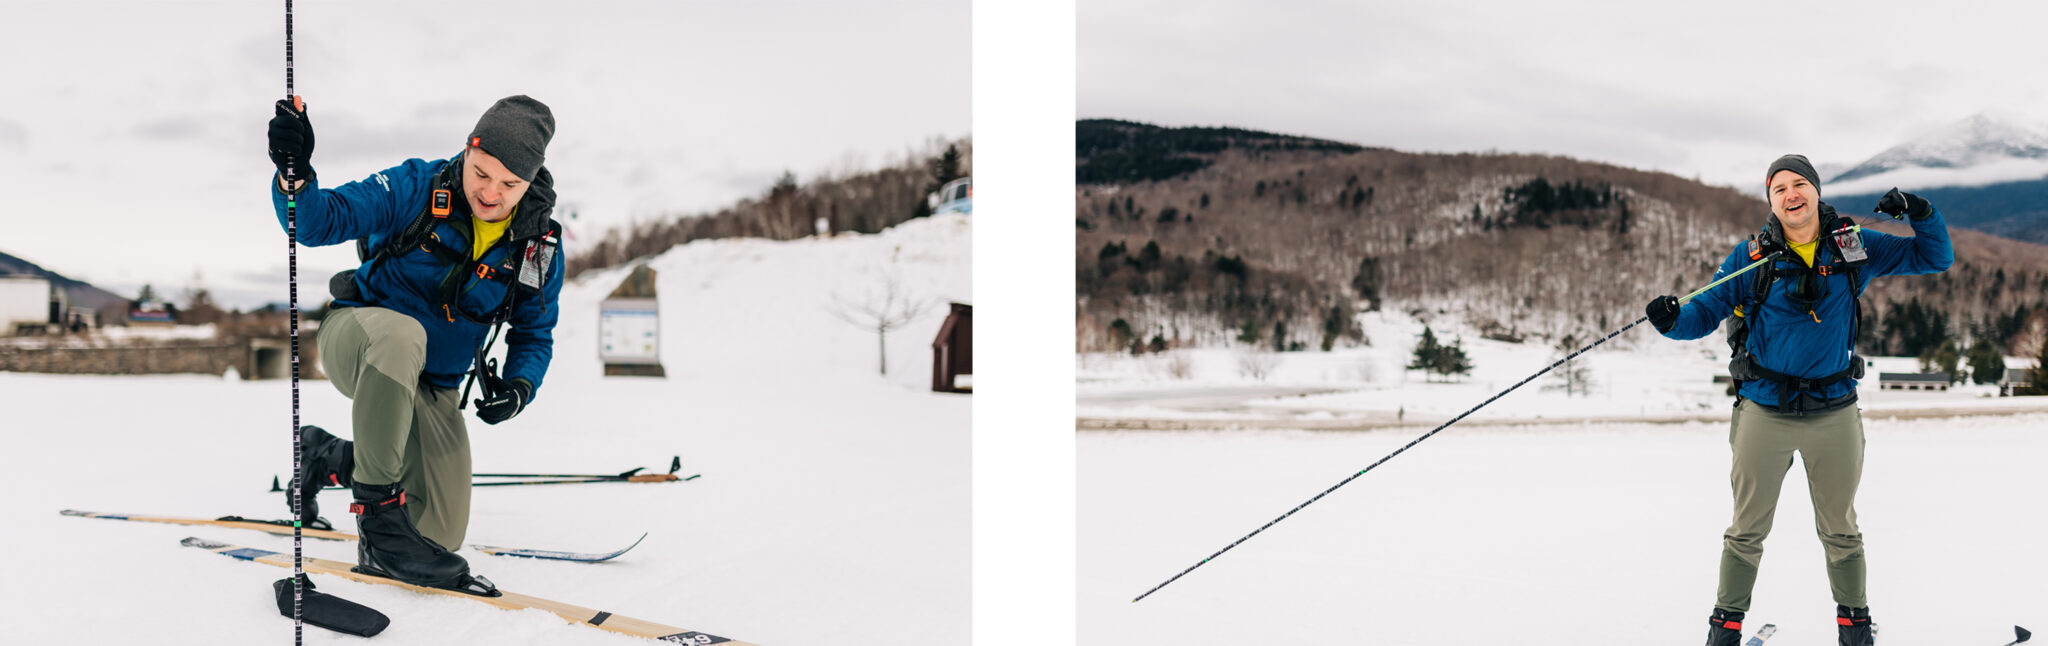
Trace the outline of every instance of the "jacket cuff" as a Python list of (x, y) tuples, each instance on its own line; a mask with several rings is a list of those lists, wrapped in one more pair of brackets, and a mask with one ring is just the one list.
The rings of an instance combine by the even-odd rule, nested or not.
[(288, 197), (295, 197), (316, 185), (316, 173), (311, 169), (307, 169), (306, 174), (302, 177), (292, 180), (300, 183), (296, 190), (286, 190), (282, 187), (285, 182), (282, 171), (275, 172), (271, 183), (274, 191), (281, 195)]

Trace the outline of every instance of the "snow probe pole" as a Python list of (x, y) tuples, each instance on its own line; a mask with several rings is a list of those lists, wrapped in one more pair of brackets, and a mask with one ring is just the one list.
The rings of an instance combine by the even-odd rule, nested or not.
[[(1134, 604), (1249, 539), (1409, 449), (1552, 369), (1648, 320), (1645, 315), (1544, 368), (1437, 427), (1332, 486), (1257, 529), (1133, 599)], [(1776, 259), (1781, 252), (1774, 252), (1748, 266), (1678, 299), (1682, 304), (1727, 281)]]
[[(293, 518), (293, 594), (292, 615), (294, 622), (294, 645), (303, 645), (305, 572), (303, 550), (302, 489), (299, 485), (303, 480), (302, 430), (300, 423), (300, 374), (299, 317), (297, 294), (295, 194), (286, 197), (290, 292), (289, 323), (291, 349), (291, 374), (294, 477), (290, 495)], [(286, 98), (302, 109), (302, 105), (295, 92), (294, 73), (292, 0), (285, 0), (285, 71), (287, 90)], [(291, 190), (295, 181), (296, 159), (287, 159), (285, 187)]]

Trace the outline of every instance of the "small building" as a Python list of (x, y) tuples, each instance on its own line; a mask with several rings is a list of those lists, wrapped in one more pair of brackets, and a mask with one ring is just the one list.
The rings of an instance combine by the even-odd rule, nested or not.
[[(932, 390), (937, 392), (972, 393), (972, 305), (952, 303), (950, 312), (932, 344), (933, 354)], [(963, 383), (961, 377), (969, 377), (968, 381)]]
[(661, 363), (659, 303), (656, 291), (656, 271), (643, 264), (637, 266), (600, 305), (599, 330), (599, 357), (604, 366), (604, 376), (628, 376), (665, 377), (665, 370)]
[(1998, 384), (2000, 397), (2015, 396), (2028, 389), (2032, 376), (2033, 369), (2017, 368), (2013, 369), (2007, 369)]
[(1951, 381), (1949, 373), (1944, 372), (1924, 373), (1888, 373), (1880, 373), (1879, 383), (1881, 390), (1938, 391), (1947, 391)]
[(36, 334), (45, 332), (50, 325), (57, 321), (56, 314), (62, 312), (64, 307), (60, 290), (53, 289), (51, 281), (42, 277), (22, 275), (0, 276), (0, 336), (25, 333)]

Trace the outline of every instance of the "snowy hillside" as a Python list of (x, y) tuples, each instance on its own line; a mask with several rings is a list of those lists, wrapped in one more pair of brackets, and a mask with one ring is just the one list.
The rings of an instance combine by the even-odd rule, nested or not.
[[(971, 220), (956, 216), (913, 221), (880, 234), (776, 243), (753, 240), (708, 241), (681, 246), (648, 262), (659, 274), (665, 379), (603, 378), (596, 357), (597, 304), (626, 273), (624, 268), (587, 276), (564, 289), (554, 364), (531, 409), (503, 426), (469, 422), (477, 471), (612, 473), (641, 466), (661, 471), (678, 454), (690, 482), (478, 489), (469, 536), (476, 543), (582, 551), (615, 550), (647, 531), (646, 543), (612, 563), (584, 564), (499, 558), (464, 550), (474, 570), (509, 590), (770, 646), (810, 644), (961, 644), (969, 639), (969, 396), (929, 393), (930, 347), (950, 300), (971, 302)], [(282, 495), (265, 492), (273, 474), (289, 474), (289, 384), (282, 382), (239, 382), (204, 376), (86, 377), (0, 373), (0, 420), (10, 444), (0, 455), (6, 551), (15, 555), (0, 586), (7, 644), (275, 644), (291, 639), (292, 625), (273, 608), (268, 585), (286, 571), (178, 546), (190, 535), (289, 552), (291, 540), (252, 532), (61, 517), (60, 509), (194, 516), (284, 516)], [(381, 609), (394, 622), (375, 644), (645, 644), (533, 611), (514, 613), (459, 599), (429, 598), (394, 588), (317, 577), (321, 590)], [(888, 277), (938, 307), (889, 339), (889, 377), (876, 375), (876, 335), (843, 323), (829, 309), (834, 300), (856, 301)], [(326, 382), (303, 383), (304, 420), (348, 437), (348, 402)], [(352, 562), (353, 545), (306, 541), (308, 555)], [(347, 530), (346, 492), (323, 495), (325, 514)], [(357, 640), (308, 627), (308, 644), (353, 643)]]
[(1924, 188), (1951, 186), (1979, 186), (1997, 183), (2038, 179), (2048, 174), (2048, 129), (2021, 116), (1981, 113), (1882, 152), (1835, 176), (1824, 178), (1824, 186), (1831, 194), (1850, 195), (1883, 191), (1894, 185)]

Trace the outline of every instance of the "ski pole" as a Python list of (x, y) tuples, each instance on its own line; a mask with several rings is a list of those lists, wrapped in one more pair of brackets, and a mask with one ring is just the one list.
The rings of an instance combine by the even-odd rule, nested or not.
[[(1409, 449), (1556, 367), (1648, 320), (1645, 315), (1553, 363), (1451, 419), (1325, 490), (1234, 542), (1133, 599), (1134, 604), (1246, 541)], [(1682, 304), (1733, 278), (1775, 259), (1781, 252), (1774, 252), (1746, 267), (1711, 283), (1679, 299)]]
[[(546, 484), (574, 484), (604, 482), (639, 482), (644, 483), (686, 481), (701, 477), (701, 473), (686, 477), (674, 475), (680, 470), (680, 456), (674, 456), (668, 474), (640, 474), (644, 467), (634, 469), (616, 474), (506, 474), (484, 473), (472, 474), (472, 478), (504, 478), (527, 479), (529, 481), (473, 483), (473, 487), (494, 486), (516, 486)], [(271, 493), (284, 491), (278, 478), (274, 475)], [(323, 491), (347, 489), (344, 487), (324, 487)]]
[[(305, 573), (304, 569), (302, 495), (299, 485), (303, 478), (303, 434), (300, 422), (300, 369), (299, 316), (297, 294), (295, 196), (289, 194), (286, 198), (290, 288), (289, 307), (289, 326), (291, 341), (293, 456), (294, 477), (292, 491), (293, 535), (293, 610), (295, 646), (303, 645)], [(293, 101), (294, 107), (303, 111), (303, 104), (295, 94), (293, 43), (293, 0), (285, 0), (285, 44), (287, 99)], [(285, 172), (285, 188), (292, 189), (295, 182), (296, 159), (288, 157)]]
[[(610, 479), (653, 478), (660, 476), (653, 474), (642, 476), (635, 474), (645, 469), (645, 466), (616, 474), (515, 474), (481, 473), (471, 474), (475, 477), (522, 478), (587, 478)], [(680, 456), (673, 456), (669, 474), (674, 474), (681, 469)]]
[(633, 477), (629, 479), (609, 478), (593, 478), (558, 480), (529, 480), (481, 483), (474, 483), (472, 487), (513, 486), (575, 484), (618, 482), (662, 482), (689, 481), (701, 477), (701, 473), (686, 477), (679, 477), (672, 474), (651, 474)]

